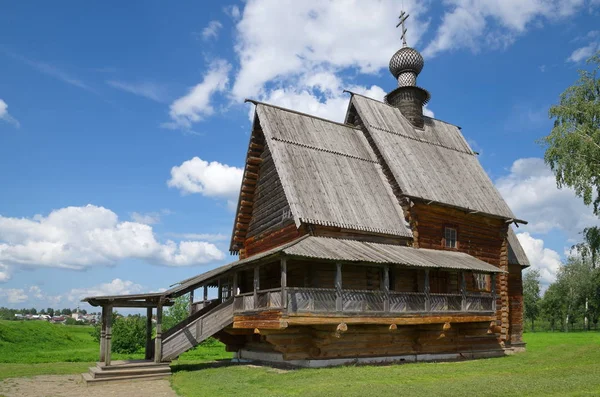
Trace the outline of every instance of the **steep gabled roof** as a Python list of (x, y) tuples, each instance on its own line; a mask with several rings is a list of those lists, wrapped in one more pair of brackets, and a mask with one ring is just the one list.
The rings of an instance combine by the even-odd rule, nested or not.
[(399, 109), (378, 101), (354, 94), (350, 106), (354, 108), (395, 179), (401, 194), (405, 196), (508, 219), (516, 218), (497, 190), (477, 159), (475, 155), (456, 126), (426, 117), (424, 129), (415, 128), (402, 114)]
[(523, 248), (518, 239), (512, 227), (509, 227), (507, 239), (508, 239), (508, 263), (521, 265), (521, 267), (529, 267), (530, 263)]
[(298, 227), (303, 223), (339, 227), (352, 230), (365, 231), (412, 238), (412, 233), (405, 224), (403, 212), (386, 179), (375, 155), (361, 130), (352, 127), (261, 103), (256, 103), (256, 113), (265, 137), (265, 143), (269, 147), (295, 222)]

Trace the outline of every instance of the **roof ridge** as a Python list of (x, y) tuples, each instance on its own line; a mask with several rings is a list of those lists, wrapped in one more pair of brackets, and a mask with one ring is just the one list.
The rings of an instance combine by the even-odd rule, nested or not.
[(472, 151), (461, 150), (434, 142), (400, 133), (400, 132), (390, 130), (368, 123), (369, 127), (385, 132), (397, 135), (402, 137), (420, 142), (425, 143), (436, 146), (462, 153), (474, 156), (476, 154)]
[(262, 105), (288, 112), (316, 119), (333, 124), (357, 130), (361, 130), (357, 127), (352, 125), (334, 121), (317, 116), (287, 108), (251, 99), (246, 98), (244, 102), (249, 102), (255, 105)]
[[(385, 105), (394, 109), (398, 109), (395, 107), (387, 103), (367, 96), (363, 94), (352, 92), (354, 91), (347, 90), (343, 90), (343, 92), (345, 92), (349, 93), (353, 95), (359, 96), (372, 101)], [(437, 118), (424, 115), (422, 117), (426, 118), (444, 123), (450, 125), (454, 126), (460, 130), (462, 130), (462, 127), (444, 120)]]
[(311, 149), (338, 155), (359, 160), (368, 162), (376, 164), (379, 164), (379, 162), (375, 160), (368, 159), (353, 155), (342, 152), (329, 149), (326, 149), (307, 144), (293, 141), (292, 140), (284, 139), (273, 137), (270, 139), (277, 141), (291, 144)]

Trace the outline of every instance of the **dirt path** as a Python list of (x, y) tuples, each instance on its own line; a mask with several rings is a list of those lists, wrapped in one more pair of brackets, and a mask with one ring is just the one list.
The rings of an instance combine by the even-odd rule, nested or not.
[(168, 380), (135, 381), (129, 382), (106, 383), (101, 385), (87, 386), (83, 382), (80, 375), (46, 375), (27, 378), (10, 378), (0, 382), (0, 396), (11, 397), (106, 397), (111, 396), (144, 397), (150, 396), (157, 397), (176, 397), (176, 393), (171, 388)]

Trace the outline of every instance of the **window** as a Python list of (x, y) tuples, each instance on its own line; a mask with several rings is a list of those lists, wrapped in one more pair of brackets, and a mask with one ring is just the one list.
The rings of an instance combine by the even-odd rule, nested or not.
[(491, 290), (491, 279), (490, 275), (486, 274), (478, 273), (474, 273), (473, 275), (473, 279), (474, 289), (478, 291), (485, 291), (490, 292)]
[(445, 231), (444, 235), (445, 245), (446, 248), (457, 248), (457, 229), (452, 227), (445, 227)]

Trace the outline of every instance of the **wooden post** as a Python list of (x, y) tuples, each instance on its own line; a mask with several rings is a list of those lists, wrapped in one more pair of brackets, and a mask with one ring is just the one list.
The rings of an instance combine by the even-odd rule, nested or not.
[(254, 285), (253, 293), (254, 291), (253, 298), (253, 308), (256, 309), (258, 308), (258, 291), (260, 288), (260, 267), (255, 265), (254, 270), (254, 278), (253, 287)]
[(104, 362), (105, 358), (106, 344), (106, 311), (107, 311), (105, 306), (102, 306), (101, 322), (100, 343), (100, 356), (99, 360), (100, 362)]
[(342, 284), (342, 263), (336, 263), (335, 287), (336, 291), (336, 310), (337, 312), (341, 312), (343, 311), (343, 307)]
[(286, 259), (283, 255), (280, 260), (281, 274), (281, 297), (282, 301), (281, 305), (283, 309), (287, 309), (287, 261)]
[(239, 287), (239, 283), (238, 276), (239, 278), (238, 272), (234, 272), (233, 279), (233, 287), (232, 296), (237, 296)]
[(148, 307), (147, 309), (146, 328), (146, 336), (145, 355), (145, 359), (148, 360), (152, 359), (152, 345), (151, 347), (152, 339), (152, 315), (153, 311), (152, 307)]
[(194, 290), (191, 290), (189, 294), (189, 315), (191, 316), (194, 312)]
[(492, 310), (495, 314), (496, 310), (496, 275), (495, 273), (491, 275), (491, 285), (492, 303)]
[(383, 281), (384, 303), (384, 312), (389, 312), (390, 310), (390, 285), (389, 270), (389, 266), (385, 265), (383, 269)]
[(220, 278), (219, 277), (217, 285), (218, 287), (218, 301), (220, 304), (223, 300), (222, 283), (222, 279)]
[(425, 269), (424, 291), (425, 295), (425, 311), (429, 313), (431, 309), (430, 292), (429, 270), (429, 269)]
[(105, 349), (104, 353), (105, 355), (104, 360), (105, 366), (110, 366), (111, 360), (111, 350), (112, 328), (112, 305), (107, 305), (106, 308), (106, 314), (105, 345)]
[(156, 333), (155, 344), (154, 361), (159, 364), (162, 360), (162, 313), (162, 307), (163, 303), (160, 299), (157, 306), (156, 319)]
[(204, 307), (208, 304), (206, 303), (208, 300), (208, 286), (209, 285), (205, 284), (203, 286), (203, 307)]
[(466, 291), (466, 283), (465, 272), (461, 270), (460, 274), (461, 278), (461, 292), (462, 296), (461, 299), (461, 311), (466, 311), (467, 302)]

